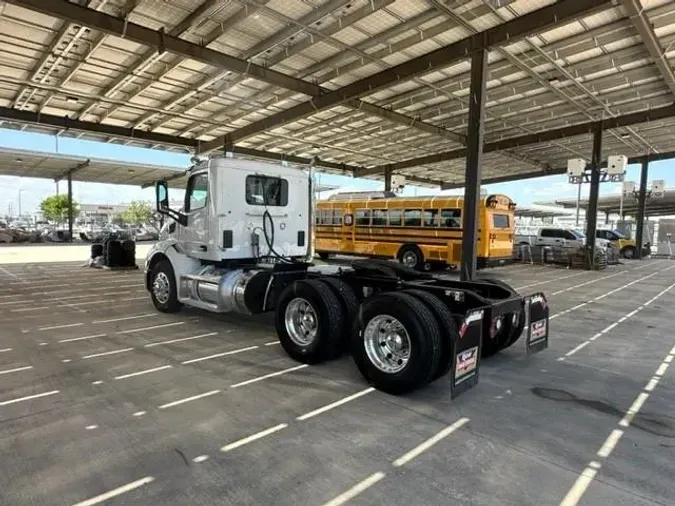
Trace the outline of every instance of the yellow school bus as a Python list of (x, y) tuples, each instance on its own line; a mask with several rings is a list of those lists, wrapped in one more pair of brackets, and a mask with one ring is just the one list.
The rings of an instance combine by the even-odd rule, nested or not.
[[(392, 193), (381, 193), (337, 195), (328, 200), (317, 202), (316, 217), (315, 244), (317, 253), (323, 260), (334, 254), (398, 259), (403, 264), (417, 269), (428, 270), (437, 265), (457, 266), (461, 261), (463, 198), (454, 196), (398, 197)], [(478, 228), (477, 259), (479, 268), (505, 263), (511, 260), (513, 252), (515, 203), (505, 195), (492, 195), (481, 198)]]

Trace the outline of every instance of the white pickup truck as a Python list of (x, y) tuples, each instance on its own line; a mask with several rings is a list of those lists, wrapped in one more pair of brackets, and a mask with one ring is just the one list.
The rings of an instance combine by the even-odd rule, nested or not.
[[(514, 242), (518, 245), (545, 246), (556, 247), (573, 247), (584, 246), (586, 243), (586, 238), (584, 233), (572, 227), (558, 227), (554, 226), (544, 227), (529, 227), (516, 227)], [(609, 241), (602, 239), (596, 239), (596, 245), (602, 248), (606, 248)]]

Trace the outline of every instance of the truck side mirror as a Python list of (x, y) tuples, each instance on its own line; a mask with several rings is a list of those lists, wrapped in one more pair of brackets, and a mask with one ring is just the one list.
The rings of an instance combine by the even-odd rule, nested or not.
[(168, 190), (168, 186), (166, 181), (162, 180), (157, 182), (155, 187), (156, 193), (156, 208), (157, 212), (163, 215), (166, 215), (175, 220), (180, 224), (187, 227), (188, 219), (186, 215), (178, 211), (171, 209), (169, 205)]
[(156, 184), (156, 208), (159, 212), (168, 210), (169, 208), (168, 190), (168, 186), (166, 181), (158, 181)]

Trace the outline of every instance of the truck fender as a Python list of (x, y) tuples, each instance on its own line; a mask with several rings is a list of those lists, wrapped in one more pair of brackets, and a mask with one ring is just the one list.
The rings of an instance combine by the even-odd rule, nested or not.
[(150, 275), (155, 264), (161, 260), (166, 259), (171, 263), (175, 276), (176, 286), (180, 286), (180, 276), (186, 274), (190, 274), (198, 272), (201, 267), (201, 261), (190, 257), (180, 250), (180, 245), (172, 241), (167, 244), (158, 243), (152, 247), (148, 254), (146, 261), (145, 276), (146, 288), (149, 289), (150, 283)]

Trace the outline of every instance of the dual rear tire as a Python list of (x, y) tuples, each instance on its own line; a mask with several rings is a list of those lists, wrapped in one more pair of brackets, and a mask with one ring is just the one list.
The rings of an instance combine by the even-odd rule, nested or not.
[(278, 301), (276, 315), (276, 327), (280, 343), (289, 356), (303, 363), (313, 364), (336, 358), (348, 347), (357, 367), (367, 381), (380, 390), (393, 394), (404, 394), (443, 376), (450, 370), (457, 328), (451, 313), (442, 301), (433, 295), (420, 290), (409, 290), (388, 292), (370, 297), (360, 305), (354, 290), (345, 282), (336, 278), (295, 281), (283, 291)]

